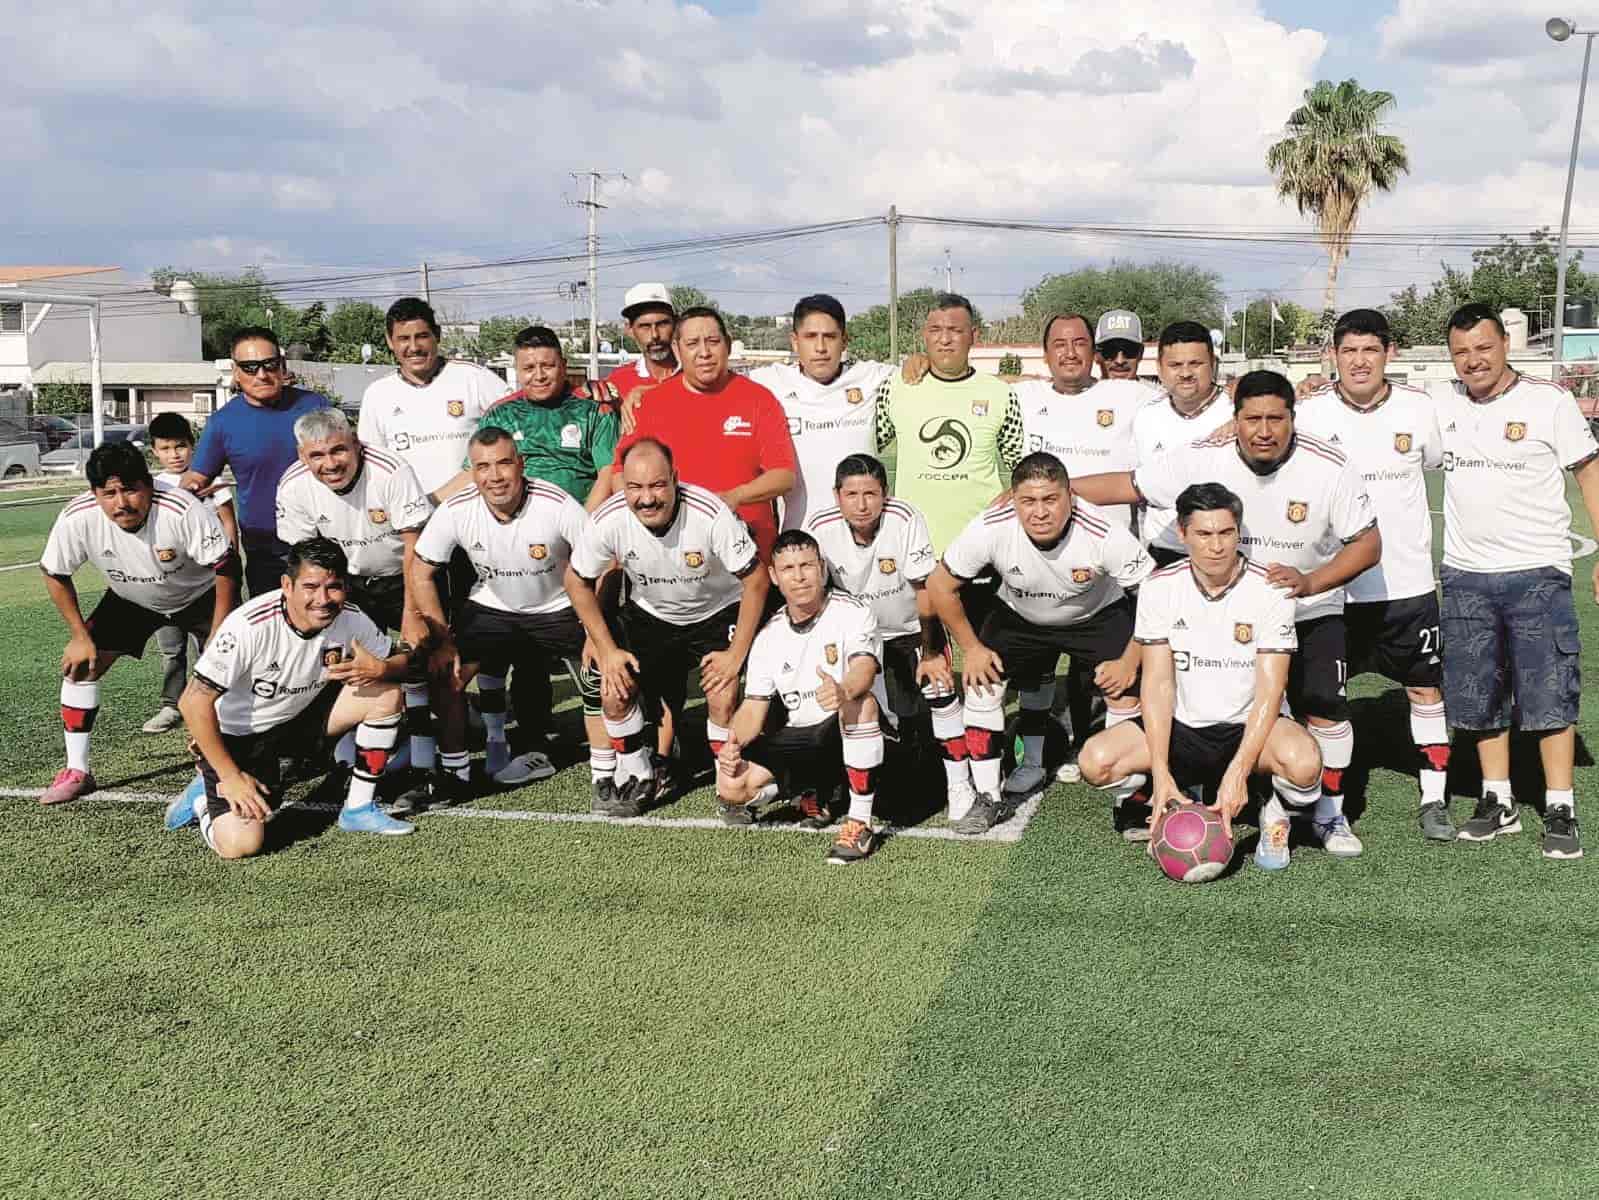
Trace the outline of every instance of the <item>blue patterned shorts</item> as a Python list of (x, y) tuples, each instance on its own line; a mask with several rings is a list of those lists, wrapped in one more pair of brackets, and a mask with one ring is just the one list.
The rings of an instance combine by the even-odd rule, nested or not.
[(1569, 575), (1553, 567), (1498, 573), (1474, 573), (1443, 566), (1439, 571), (1442, 584), (1443, 685), (1449, 721), (1452, 727), (1476, 731), (1499, 731), (1514, 725), (1526, 731), (1555, 731), (1576, 724), (1580, 694), (1580, 640)]

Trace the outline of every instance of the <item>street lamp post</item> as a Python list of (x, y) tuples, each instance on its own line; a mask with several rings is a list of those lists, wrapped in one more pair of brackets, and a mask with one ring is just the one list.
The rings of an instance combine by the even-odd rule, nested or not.
[(1569, 222), (1580, 141), (1586, 90), (1594, 38), (1599, 32), (1580, 31), (1573, 21), (1555, 16), (1546, 22), (1546, 34), (1557, 42), (1564, 42), (1574, 35), (1584, 36), (1585, 49), (1557, 254), (1557, 274), (1552, 348), (1553, 368), (1557, 378), (1563, 355), (1563, 341)]

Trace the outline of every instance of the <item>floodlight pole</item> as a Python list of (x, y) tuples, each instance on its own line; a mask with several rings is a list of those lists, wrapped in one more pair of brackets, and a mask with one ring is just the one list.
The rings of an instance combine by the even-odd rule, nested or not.
[(1552, 367), (1558, 383), (1559, 365), (1563, 359), (1564, 312), (1568, 259), (1568, 233), (1588, 77), (1594, 38), (1599, 32), (1584, 32), (1570, 24), (1568, 34), (1580, 34), (1585, 39), (1585, 50), (1568, 172), (1557, 254), (1557, 273), (1552, 351)]

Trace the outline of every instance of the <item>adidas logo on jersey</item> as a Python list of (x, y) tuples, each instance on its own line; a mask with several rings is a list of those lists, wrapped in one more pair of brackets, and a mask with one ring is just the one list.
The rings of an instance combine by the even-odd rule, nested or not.
[(263, 674), (272, 674), (281, 672), (280, 661), (274, 660), (263, 670)]
[(1180, 629), (1185, 631), (1188, 627), (1185, 620), (1179, 617), (1173, 624), (1173, 629), (1175, 630)]
[(792, 664), (785, 661), (782, 666), (781, 670), (786, 672), (792, 670), (793, 668)]
[(637, 560), (639, 556), (635, 550), (629, 549), (624, 557), (624, 561), (633, 561)]
[(485, 551), (485, 547), (479, 540), (472, 545), (471, 549), (476, 551), (483, 552)]
[(1008, 571), (1009, 574), (1015, 575), (1019, 575), (1023, 574), (1022, 568), (1014, 564)]
[(1339, 434), (1333, 433), (1328, 440), (1330, 444), (1341, 445), (1341, 438)]
[(1456, 422), (1452, 421), (1446, 426), (1445, 432), (1451, 432), (1449, 433), (1457, 432), (1457, 426)]

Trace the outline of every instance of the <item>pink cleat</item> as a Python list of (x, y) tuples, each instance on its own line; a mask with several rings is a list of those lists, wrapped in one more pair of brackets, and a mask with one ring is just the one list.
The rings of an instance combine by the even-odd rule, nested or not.
[(47, 806), (61, 804), (76, 800), (96, 790), (97, 785), (91, 773), (71, 768), (65, 768), (56, 775), (51, 785), (40, 797), (40, 803)]

